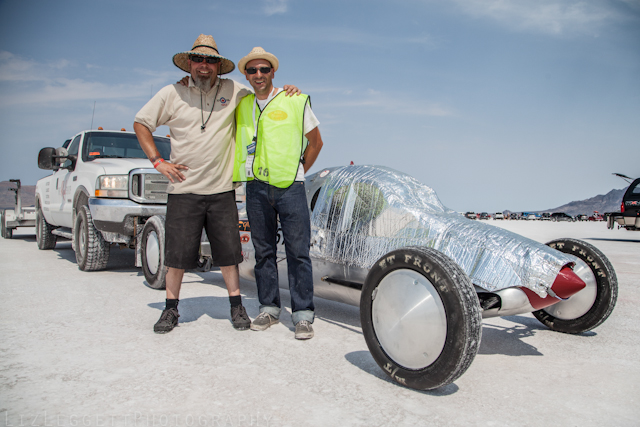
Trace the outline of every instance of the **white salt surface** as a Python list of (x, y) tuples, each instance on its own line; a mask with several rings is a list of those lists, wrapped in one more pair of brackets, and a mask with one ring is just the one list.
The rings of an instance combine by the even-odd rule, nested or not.
[[(145, 287), (142, 272), (133, 266), (133, 251), (112, 248), (109, 270), (91, 273), (79, 271), (69, 242), (59, 243), (55, 250), (38, 251), (32, 229), (17, 229), (12, 240), (0, 239), (0, 286), (2, 290), (2, 311), (0, 317), (0, 426), (387, 426), (408, 425), (549, 426), (634, 426), (640, 421), (640, 232), (606, 229), (605, 223), (552, 223), (492, 220), (487, 222), (544, 242), (561, 237), (582, 238), (607, 254), (617, 273), (620, 288), (617, 306), (609, 319), (594, 331), (577, 336), (552, 332), (528, 314), (484, 321), (481, 350), (468, 371), (455, 383), (435, 391), (423, 392), (406, 389), (390, 381), (370, 356), (361, 332), (358, 308), (317, 298), (316, 303), (315, 339), (304, 342), (294, 340), (287, 292), (282, 295), (287, 306), (281, 323), (264, 332), (234, 331), (229, 320), (229, 303), (221, 276), (215, 272), (186, 274), (181, 297), (179, 327), (164, 336), (151, 331), (164, 305), (164, 292)], [(259, 312), (254, 283), (241, 282), (244, 303), (253, 319)]]

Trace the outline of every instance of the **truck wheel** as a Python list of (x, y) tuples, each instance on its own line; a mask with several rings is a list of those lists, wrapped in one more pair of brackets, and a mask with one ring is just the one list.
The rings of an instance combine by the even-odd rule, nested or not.
[(92, 271), (101, 270), (105, 268), (108, 262), (109, 257), (110, 243), (105, 241), (101, 233), (95, 227), (92, 221), (92, 217), (88, 206), (83, 205), (78, 208), (73, 233), (74, 245), (76, 258), (79, 269), (83, 271)]
[(6, 223), (7, 222), (6, 215), (6, 214), (3, 210), (1, 217), (1, 234), (3, 238), (8, 239), (12, 239), (12, 237), (13, 229), (9, 228), (8, 228)]
[(44, 250), (51, 249), (55, 248), (57, 240), (57, 236), (51, 233), (55, 227), (49, 224), (46, 220), (39, 206), (36, 213), (36, 235), (37, 245), (40, 250)]
[(165, 222), (164, 217), (156, 215), (148, 219), (145, 224), (142, 232), (141, 249), (142, 267), (144, 275), (149, 287), (161, 290), (166, 288), (166, 277), (167, 269), (164, 264), (165, 236)]
[(414, 389), (433, 389), (452, 383), (467, 370), (477, 353), (480, 344), (482, 323), (478, 298), (470, 279), (454, 261), (434, 249), (421, 247), (407, 247), (390, 252), (378, 260), (368, 273), (361, 295), (360, 312), (363, 333), (371, 354), (378, 364), (394, 381)]
[(533, 312), (534, 316), (553, 331), (576, 334), (591, 330), (604, 322), (610, 315), (617, 301), (618, 286), (616, 274), (611, 264), (605, 255), (595, 247), (583, 241), (565, 238), (551, 241), (547, 245), (564, 253), (575, 255), (578, 259), (573, 271), (586, 283), (587, 287), (566, 300), (540, 310)]

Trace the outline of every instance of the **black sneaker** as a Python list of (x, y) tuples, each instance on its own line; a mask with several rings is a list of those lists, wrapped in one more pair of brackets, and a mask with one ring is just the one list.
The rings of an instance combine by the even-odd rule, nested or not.
[(159, 320), (154, 326), (154, 332), (161, 334), (167, 333), (173, 330), (178, 323), (178, 318), (180, 317), (176, 308), (172, 308), (163, 310)]
[(240, 305), (235, 307), (231, 307), (231, 317), (232, 323), (234, 328), (238, 330), (247, 330), (251, 325), (251, 321), (248, 316), (245, 309), (242, 305)]

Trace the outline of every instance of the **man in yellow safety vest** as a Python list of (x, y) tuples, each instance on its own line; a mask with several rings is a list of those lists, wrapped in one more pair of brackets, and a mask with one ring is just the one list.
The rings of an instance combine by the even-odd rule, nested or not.
[(318, 126), (319, 122), (311, 109), (309, 95), (285, 97), (281, 89), (274, 87), (272, 82), (279, 63), (277, 57), (257, 47), (238, 62), (238, 69), (245, 75), (255, 92), (242, 98), (236, 110), (236, 144), (233, 181), (246, 182), (247, 210), (256, 257), (255, 274), (260, 304), (260, 314), (252, 323), (251, 330), (264, 330), (278, 322), (281, 308), (276, 257), (276, 235), (279, 218), (285, 244), (293, 321), (296, 339), (308, 339), (313, 337), (312, 325), (314, 318), (312, 267), (309, 255), (310, 239), (310, 219), (304, 183), (304, 175), (314, 163), (323, 145)]

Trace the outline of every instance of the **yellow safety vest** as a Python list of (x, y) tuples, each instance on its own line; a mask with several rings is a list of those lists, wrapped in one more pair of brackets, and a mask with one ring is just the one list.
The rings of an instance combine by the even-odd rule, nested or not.
[(290, 97), (286, 96), (284, 92), (280, 92), (266, 106), (261, 112), (256, 104), (254, 93), (243, 98), (236, 109), (236, 142), (233, 181), (238, 182), (250, 181), (254, 177), (247, 177), (246, 170), (246, 163), (248, 155), (247, 147), (251, 144), (256, 130), (254, 119), (254, 109), (258, 121), (255, 152), (252, 170), (255, 178), (280, 188), (287, 188), (295, 181), (300, 161), (308, 142), (303, 133), (304, 111), (306, 103), (310, 101), (308, 94)]

